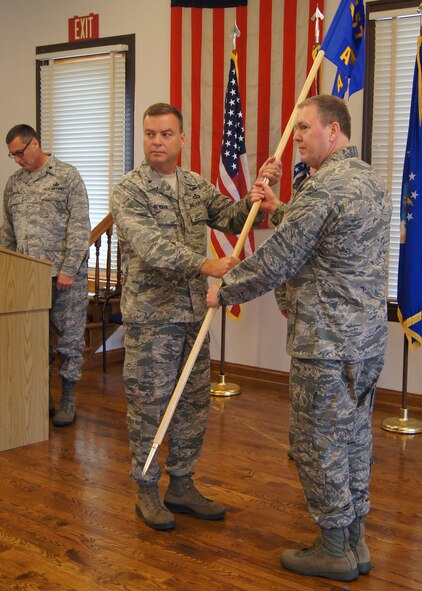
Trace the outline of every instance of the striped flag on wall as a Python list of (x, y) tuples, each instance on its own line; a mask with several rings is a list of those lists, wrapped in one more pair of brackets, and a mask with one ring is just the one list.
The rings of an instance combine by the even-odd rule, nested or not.
[[(253, 181), (258, 170), (267, 157), (274, 153), (312, 63), (312, 47), (314, 43), (314, 23), (310, 20), (317, 7), (323, 12), (323, 0), (256, 0), (219, 2), (220, 8), (205, 8), (206, 4), (216, 6), (215, 2), (193, 2), (173, 0), (171, 12), (171, 76), (170, 101), (183, 112), (187, 139), (182, 155), (181, 165), (200, 173), (213, 183), (217, 178), (221, 147), (221, 133), (224, 116), (225, 85), (228, 72), (227, 56), (231, 51), (233, 25), (236, 21), (241, 34), (237, 41), (237, 50), (241, 58), (239, 65), (239, 90), (242, 102), (250, 176)], [(294, 154), (292, 138), (283, 153), (283, 174), (279, 190), (281, 200), (288, 201), (291, 195)]]

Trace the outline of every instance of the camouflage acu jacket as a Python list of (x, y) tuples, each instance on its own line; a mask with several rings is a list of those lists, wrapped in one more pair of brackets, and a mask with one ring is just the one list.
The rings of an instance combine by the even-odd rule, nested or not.
[(90, 236), (90, 227), (88, 211), (88, 198), (84, 183), (76, 168), (51, 156), (40, 171), (33, 173), (21, 169), (11, 176), (7, 182), (4, 194), (4, 223), (2, 237), (2, 246), (38, 258), (52, 260), (52, 277), (61, 273), (74, 277), (83, 263), (87, 260)]
[(201, 321), (206, 311), (205, 297), (207, 285), (206, 278), (198, 272), (207, 257), (207, 226), (231, 234), (240, 233), (251, 207), (249, 197), (235, 203), (217, 191), (215, 187), (197, 174), (177, 167), (179, 191), (178, 197), (169, 185), (154, 169), (145, 163), (127, 174), (115, 188), (111, 203), (121, 249), (123, 277), (122, 311), (125, 322), (186, 322)]
[(274, 233), (253, 255), (224, 276), (224, 285), (219, 291), (220, 302), (226, 304), (246, 302), (286, 282), (286, 307), (288, 311), (288, 327), (287, 350), (294, 357), (356, 360), (381, 354), (385, 350), (387, 335), (386, 300), (387, 278), (387, 259), (391, 202), (383, 182), (373, 169), (358, 158), (356, 147), (347, 147), (331, 155), (315, 174), (304, 181), (291, 201), (284, 209), (284, 214)]

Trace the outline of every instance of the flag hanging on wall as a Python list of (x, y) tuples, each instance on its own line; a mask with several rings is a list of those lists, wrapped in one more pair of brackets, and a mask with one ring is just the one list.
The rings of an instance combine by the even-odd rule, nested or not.
[(413, 83), (408, 135), (403, 172), (401, 206), (399, 267), (398, 272), (398, 316), (408, 340), (410, 351), (414, 350), (422, 345), (422, 35), (418, 39), (417, 53)]
[(349, 97), (355, 92), (362, 89), (364, 85), (365, 63), (365, 40), (364, 36), (365, 20), (365, 14), (363, 0), (341, 0), (332, 22), (320, 49), (325, 51), (325, 57), (338, 66), (332, 91), (333, 95), (343, 98), (348, 89)]
[[(227, 78), (227, 56), (231, 51), (233, 25), (236, 21), (240, 34), (237, 41), (237, 50), (241, 58), (239, 65), (239, 90), (242, 102), (250, 177), (254, 180), (261, 165), (276, 149), (312, 63), (312, 47), (314, 43), (314, 23), (310, 20), (318, 4), (320, 11), (324, 9), (324, 0), (257, 0), (220, 2), (220, 8), (205, 8), (206, 4), (216, 6), (213, 2), (191, 2), (174, 0), (171, 11), (171, 43), (170, 102), (183, 111), (187, 140), (183, 150), (181, 163), (185, 168), (195, 170), (213, 183), (217, 177), (221, 148), (221, 129), (224, 116), (225, 85)], [(283, 201), (288, 201), (291, 195), (294, 155), (292, 137), (283, 153), (282, 161), (284, 174), (279, 185), (274, 187)]]
[(210, 8), (223, 8), (241, 6), (246, 6), (249, 0), (183, 0), (171, 0), (171, 7)]

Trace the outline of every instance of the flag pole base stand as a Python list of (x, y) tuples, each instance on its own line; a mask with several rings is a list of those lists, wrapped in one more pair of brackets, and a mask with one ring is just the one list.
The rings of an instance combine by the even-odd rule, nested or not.
[(408, 418), (408, 409), (401, 408), (401, 417), (392, 417), (382, 420), (381, 428), (388, 431), (393, 432), (404, 434), (413, 434), (422, 433), (422, 421), (417, 420)]
[(228, 397), (230, 396), (239, 395), (241, 392), (240, 386), (236, 384), (232, 383), (226, 383), (225, 376), (220, 374), (218, 383), (211, 383), (211, 395), (216, 396)]

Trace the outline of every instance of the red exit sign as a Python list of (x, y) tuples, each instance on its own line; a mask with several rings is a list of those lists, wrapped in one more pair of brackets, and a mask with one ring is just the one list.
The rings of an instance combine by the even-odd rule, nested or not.
[(68, 19), (69, 42), (76, 41), (99, 38), (99, 14), (90, 13), (89, 15), (83, 16), (76, 16)]

